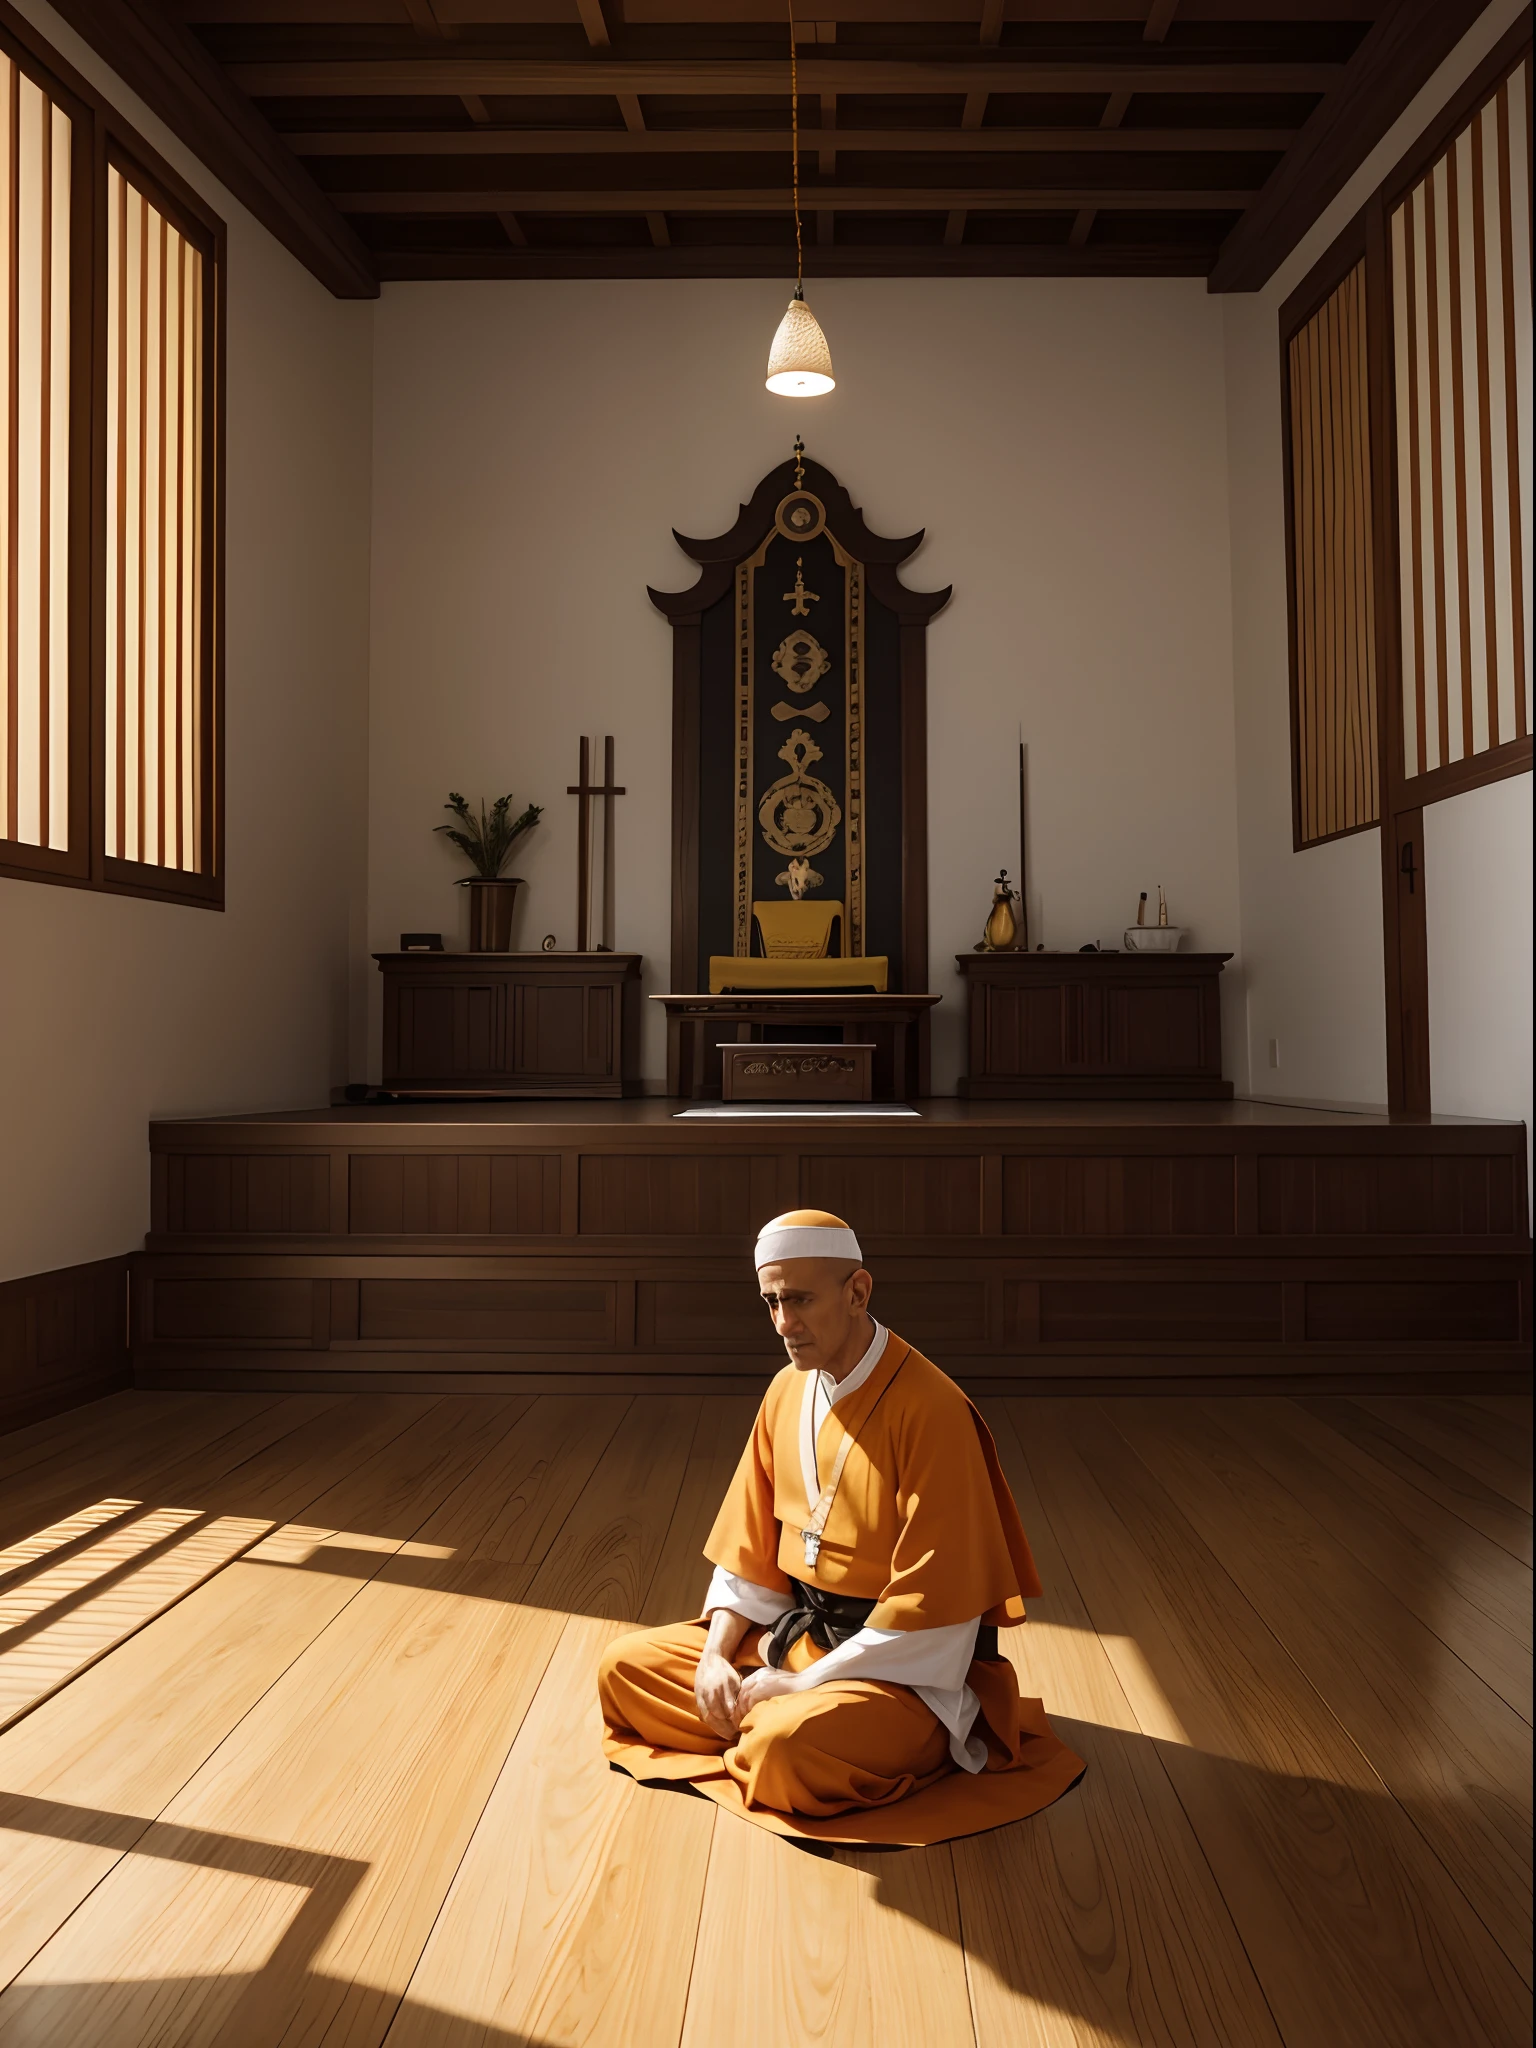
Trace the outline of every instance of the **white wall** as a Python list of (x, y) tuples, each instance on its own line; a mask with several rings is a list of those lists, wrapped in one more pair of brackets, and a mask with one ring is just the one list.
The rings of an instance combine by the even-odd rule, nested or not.
[[(788, 293), (773, 281), (386, 285), (376, 324), (370, 918), (374, 946), (393, 947), (402, 928), (440, 929), (464, 943), (454, 850), (431, 836), (448, 789), (542, 801), (548, 814), (513, 865), (529, 882), (514, 943), (574, 942), (577, 736), (614, 732), (621, 783), (617, 943), (647, 954), (647, 989), (669, 987), (671, 633), (645, 587), (684, 588), (698, 573), (668, 533), (720, 533), (766, 470), (787, 456), (797, 428), (882, 533), (930, 536), (902, 573), (914, 587), (956, 586), (930, 633), (931, 982), (947, 998), (936, 1017), (935, 1088), (949, 1090), (960, 1065), (963, 1008), (952, 956), (978, 939), (998, 865), (1016, 869), (1016, 738), (1021, 721), (1032, 752), (1032, 934), (1054, 947), (1117, 941), (1141, 890), (1163, 883), (1191, 947), (1238, 947), (1221, 309), (1195, 281), (821, 282), (811, 294), (832, 346), (839, 388), (821, 401), (782, 401), (761, 388), (766, 350)], [(651, 1020), (643, 1071), (663, 1073), (660, 1020)]]
[(1424, 858), (1429, 967), (1429, 1021), (1435, 1110), (1468, 1116), (1519, 1117), (1532, 1126), (1532, 777), (1528, 774), (1491, 784), (1426, 808)]
[[(1248, 990), (1249, 1047), (1254, 1092), (1379, 1105), (1386, 1099), (1386, 1050), (1379, 834), (1372, 831), (1297, 853), (1292, 850), (1288, 656), (1283, 510), (1278, 314), (1283, 301), (1521, 12), (1521, 0), (1494, 0), (1262, 293), (1223, 299), (1231, 512), (1233, 651), (1242, 922)], [(1456, 836), (1441, 815), (1450, 805), (1431, 807), (1425, 854), (1429, 902), (1440, 907), (1430, 931), (1432, 983), (1444, 991), (1451, 968), (1437, 953), (1449, 931), (1475, 928), (1481, 922), (1480, 893), (1531, 920), (1530, 842), (1513, 836), (1516, 806), (1508, 802), (1487, 812), (1487, 831), (1476, 838), (1489, 862), (1485, 875), (1464, 860), (1442, 877), (1434, 869), (1435, 846)], [(1503, 967), (1480, 955), (1456, 967), (1481, 1015), (1506, 1017), (1494, 1072), (1510, 1074), (1521, 1044), (1529, 1048), (1529, 983), (1523, 1005), (1503, 1006)], [(1443, 1037), (1431, 1002), (1432, 1093), (1437, 1110), (1460, 1106), (1465, 1039)], [(1483, 1115), (1528, 1116), (1529, 1081), (1522, 1092), (1489, 1085), (1479, 1090)], [(1279, 1067), (1269, 1066), (1269, 1041), (1278, 1041)]]
[(218, 209), (229, 224), (227, 516), (227, 911), (220, 913), (28, 882), (0, 880), (0, 1279), (124, 1252), (139, 1243), (148, 1221), (147, 1121), (153, 1116), (319, 1102), (362, 1053), (348, 1045), (349, 983), (362, 950), (365, 830), (370, 305), (338, 303), (240, 207), (45, 5), (20, 0), (39, 28)]

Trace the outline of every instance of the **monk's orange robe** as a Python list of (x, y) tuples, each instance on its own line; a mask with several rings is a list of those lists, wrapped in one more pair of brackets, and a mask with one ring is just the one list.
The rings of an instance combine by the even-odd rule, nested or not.
[[(779, 1833), (836, 1841), (927, 1845), (1026, 1817), (1061, 1797), (1086, 1767), (1051, 1732), (1040, 1701), (1022, 1697), (1007, 1658), (972, 1660), (966, 1679), (981, 1704), (974, 1731), (986, 1741), (987, 1764), (976, 1774), (956, 1766), (945, 1727), (908, 1685), (840, 1679), (761, 1702), (727, 1741), (698, 1716), (692, 1685), (708, 1627), (704, 1618), (620, 1638), (607, 1649), (600, 1676), (608, 1758), (639, 1779), (685, 1781), (730, 1810)], [(1030, 1550), (988, 1428), (966, 1396), (934, 1365), (893, 1333), (869, 1379), (829, 1412), (818, 1433), (818, 1468), (829, 1472), (845, 1433), (854, 1438), (821, 1543), (813, 1580), (832, 1594), (877, 1602), (865, 1626), (895, 1632), (956, 1625), (975, 1618), (1002, 1628), (1024, 1621), (1024, 1599), (1041, 1591)], [(709, 1561), (762, 1588), (791, 1594), (790, 1580), (811, 1581), (799, 1533), (810, 1516), (798, 1447), (804, 1374), (786, 1365), (771, 1385), (705, 1548)], [(750, 1625), (735, 1660), (742, 1671), (760, 1668), (761, 1627)], [(783, 1668), (799, 1672), (824, 1654), (806, 1635), (793, 1646)]]

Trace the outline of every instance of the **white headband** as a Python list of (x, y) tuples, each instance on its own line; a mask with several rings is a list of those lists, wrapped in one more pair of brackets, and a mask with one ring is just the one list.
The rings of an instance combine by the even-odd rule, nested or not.
[(823, 1258), (844, 1259), (862, 1265), (862, 1252), (854, 1232), (845, 1226), (836, 1228), (822, 1225), (770, 1225), (759, 1235), (754, 1252), (754, 1268), (795, 1258)]

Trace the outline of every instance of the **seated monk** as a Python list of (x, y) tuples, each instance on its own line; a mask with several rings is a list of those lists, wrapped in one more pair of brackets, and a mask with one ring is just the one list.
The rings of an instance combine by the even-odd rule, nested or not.
[(1021, 1818), (1055, 1801), (1085, 1768), (1052, 1734), (1039, 1701), (1021, 1698), (1012, 1663), (998, 1653), (997, 1628), (1024, 1620), (1024, 1597), (1040, 1591), (1027, 1540), (985, 1422), (951, 1379), (868, 1312), (873, 1284), (852, 1229), (823, 1211), (794, 1211), (766, 1225), (755, 1247), (759, 1288), (790, 1359), (772, 1382), (704, 1550), (715, 1569), (700, 1619), (616, 1639), (603, 1658), (599, 1683), (609, 1759), (638, 1779), (680, 1781), (776, 1832), (838, 1841), (931, 1844)]

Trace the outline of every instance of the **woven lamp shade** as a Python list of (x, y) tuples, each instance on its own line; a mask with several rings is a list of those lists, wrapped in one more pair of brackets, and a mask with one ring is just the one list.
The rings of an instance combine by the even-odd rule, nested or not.
[(819, 324), (805, 300), (793, 298), (775, 333), (770, 351), (766, 388), (779, 395), (800, 396), (820, 395), (833, 390), (835, 383), (828, 345)]

